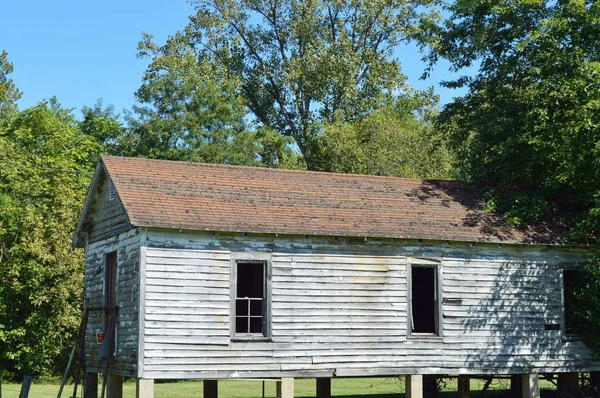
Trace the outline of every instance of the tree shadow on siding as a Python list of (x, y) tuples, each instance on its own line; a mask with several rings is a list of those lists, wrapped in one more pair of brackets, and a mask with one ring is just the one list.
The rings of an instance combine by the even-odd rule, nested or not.
[[(502, 262), (487, 262), (480, 266), (480, 272), (460, 275), (465, 283), (473, 282), (463, 288), (463, 292), (445, 294), (445, 298), (454, 298), (461, 301), (459, 306), (444, 305), (444, 316), (450, 323), (458, 325), (464, 330), (465, 342), (472, 341), (466, 351), (468, 363), (476, 367), (498, 373), (527, 373), (537, 368), (567, 367), (582, 362), (573, 352), (569, 352), (569, 345), (565, 345), (562, 338), (562, 296), (560, 278), (560, 270), (557, 266), (534, 261), (506, 261)], [(520, 249), (512, 248), (513, 252)]]

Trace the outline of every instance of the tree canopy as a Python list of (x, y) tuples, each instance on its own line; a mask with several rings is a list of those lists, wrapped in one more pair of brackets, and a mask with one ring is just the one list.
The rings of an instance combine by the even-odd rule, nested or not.
[[(409, 38), (417, 20), (424, 17), (417, 9), (423, 2), (399, 0), (352, 1), (348, 2), (332, 1), (299, 2), (295, 1), (216, 0), (212, 1), (192, 2), (197, 11), (184, 29), (171, 37), (164, 46), (157, 46), (148, 35), (140, 46), (140, 55), (149, 56), (152, 60), (144, 79), (144, 84), (137, 94), (141, 102), (152, 104), (151, 110), (140, 108), (142, 120), (147, 112), (178, 113), (177, 105), (156, 93), (155, 88), (179, 98), (178, 91), (181, 82), (196, 82), (204, 105), (225, 96), (228, 107), (217, 107), (214, 111), (225, 112), (220, 116), (234, 129), (245, 121), (254, 123), (293, 139), (303, 156), (308, 168), (313, 168), (313, 139), (318, 135), (323, 124), (338, 121), (349, 122), (368, 115), (391, 101), (396, 93), (405, 90), (405, 79), (398, 60), (393, 57), (393, 50), (400, 41)], [(187, 125), (177, 136), (186, 136), (193, 129)], [(244, 117), (246, 108), (250, 114)]]
[[(437, 126), (449, 133), (449, 141), (456, 153), (461, 171), (467, 179), (488, 184), (525, 186), (538, 191), (542, 201), (529, 201), (527, 206), (541, 206), (538, 211), (525, 212), (530, 216), (546, 216), (553, 211), (575, 214), (586, 213), (585, 222), (574, 225), (572, 240), (594, 241), (600, 231), (597, 217), (600, 194), (600, 46), (597, 39), (600, 35), (600, 7), (593, 1), (536, 1), (467, 2), (457, 1), (449, 4), (450, 19), (434, 29), (434, 39), (428, 38), (433, 50), (430, 54), (431, 62), (440, 57), (448, 59), (455, 70), (470, 66), (478, 67), (475, 76), (465, 76), (446, 85), (468, 87), (468, 93), (445, 106)], [(522, 222), (524, 217), (516, 217), (516, 222)]]
[(169, 39), (164, 46), (158, 47), (147, 37), (140, 45), (140, 54), (153, 58), (144, 75), (142, 87), (134, 94), (139, 104), (133, 108), (137, 117), (129, 116), (128, 129), (121, 138), (119, 151), (124, 155), (179, 160), (259, 166), (301, 168), (301, 162), (292, 150), (290, 138), (280, 136), (268, 127), (250, 128), (244, 99), (239, 94), (234, 80), (223, 78), (223, 72), (218, 70), (219, 66), (204, 59), (198, 58), (186, 38), (178, 33)]
[(427, 109), (435, 104), (428, 95), (417, 102), (412, 95), (397, 100), (396, 105), (379, 109), (368, 116), (353, 122), (336, 122), (326, 125), (323, 131), (315, 140), (315, 167), (321, 170), (344, 173), (386, 175), (410, 178), (443, 179), (453, 179), (457, 177), (453, 164), (453, 158), (441, 135), (436, 133), (432, 126), (434, 111), (430, 109), (427, 114), (417, 118), (412, 111)]
[(8, 61), (8, 56), (7, 52), (3, 50), (0, 54), (0, 124), (5, 123), (18, 111), (17, 102), (20, 98), (22, 94), (16, 87), (13, 81), (7, 76), (13, 73), (14, 68), (12, 63)]
[(60, 372), (65, 365), (63, 360), (73, 342), (81, 312), (83, 270), (82, 251), (73, 251), (70, 246), (76, 223), (90, 180), (99, 146), (94, 139), (81, 133), (71, 112), (62, 108), (55, 102), (45, 102), (21, 112), (5, 127), (0, 129), (0, 254), (0, 367), (13, 376), (21, 377), (26, 374), (35, 376)]

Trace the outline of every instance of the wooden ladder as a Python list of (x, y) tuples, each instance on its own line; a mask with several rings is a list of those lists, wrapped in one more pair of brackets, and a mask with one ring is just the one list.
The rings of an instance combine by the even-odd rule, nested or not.
[[(88, 321), (90, 312), (95, 312), (102, 311), (110, 315), (109, 334), (110, 335), (107, 355), (105, 361), (101, 398), (105, 397), (106, 386), (110, 362), (113, 356), (113, 351), (116, 328), (116, 321), (118, 314), (118, 306), (112, 307), (85, 307), (83, 313), (76, 342), (72, 353), (73, 354), (76, 346), (79, 350), (79, 352), (74, 379), (74, 386), (72, 398), (77, 398), (77, 393), (80, 380), (80, 376), (85, 356), (84, 354), (85, 342)], [(61, 384), (57, 398), (61, 398), (63, 389), (68, 373), (70, 367), (71, 359), (70, 359)]]

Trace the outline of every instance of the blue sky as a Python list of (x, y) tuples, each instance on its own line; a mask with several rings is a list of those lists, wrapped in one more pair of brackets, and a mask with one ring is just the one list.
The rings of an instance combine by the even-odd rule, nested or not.
[[(109, 0), (92, 2), (79, 0), (61, 0), (51, 1), (4, 1), (0, 14), (0, 50), (5, 49), (15, 68), (12, 78), (24, 95), (18, 105), (23, 109), (55, 94), (65, 107), (80, 109), (83, 105), (92, 106), (101, 97), (105, 104), (113, 104), (119, 112), (123, 108), (130, 109), (134, 102), (133, 92), (139, 87), (147, 61), (136, 57), (136, 48), (142, 32), (152, 33), (160, 43), (186, 24), (193, 8), (183, 0)], [(420, 60), (421, 56), (414, 46), (405, 46), (398, 49), (398, 56), (411, 85), (421, 89), (433, 85), (441, 97), (441, 103), (446, 103), (460, 93), (455, 90), (441, 89), (438, 85), (439, 81), (451, 78), (446, 65), (439, 65), (430, 79), (423, 81), (418, 80), (424, 68)]]

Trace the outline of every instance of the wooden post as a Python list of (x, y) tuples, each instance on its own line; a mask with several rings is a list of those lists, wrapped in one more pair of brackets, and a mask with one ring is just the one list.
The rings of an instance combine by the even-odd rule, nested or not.
[(203, 397), (206, 398), (218, 398), (218, 381), (216, 380), (204, 380), (203, 383)]
[(317, 378), (316, 381), (316, 397), (319, 398), (331, 398), (331, 378)]
[(294, 378), (281, 378), (281, 380), (276, 382), (276, 398), (294, 398)]
[(85, 372), (84, 377), (84, 398), (98, 398), (98, 373)]
[(423, 398), (423, 379), (422, 375), (406, 375), (405, 380), (406, 398)]
[(458, 378), (458, 398), (469, 398), (470, 396), (470, 377), (465, 375), (459, 375)]
[(136, 398), (154, 398), (154, 379), (142, 379), (138, 378), (136, 381)]
[(522, 382), (522, 398), (540, 398), (539, 379), (539, 374), (521, 374)]
[(32, 382), (32, 377), (30, 376), (25, 376), (20, 392), (19, 398), (28, 398), (30, 389)]
[(578, 373), (574, 372), (569, 373), (562, 373), (558, 374), (557, 390), (560, 398), (573, 398), (578, 396), (579, 382), (578, 377)]
[(106, 398), (122, 398), (123, 377), (119, 375), (108, 374), (107, 379), (107, 389)]

